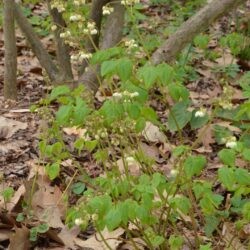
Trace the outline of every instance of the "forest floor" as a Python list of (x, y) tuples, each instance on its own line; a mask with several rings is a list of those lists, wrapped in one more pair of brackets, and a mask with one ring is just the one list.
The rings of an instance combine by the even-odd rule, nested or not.
[[(80, 233), (78, 229), (67, 230), (61, 218), (64, 212), (59, 203), (65, 188), (63, 181), (71, 178), (75, 174), (70, 162), (64, 162), (62, 177), (51, 183), (45, 175), (43, 169), (39, 164), (39, 157), (38, 144), (43, 123), (37, 113), (30, 112), (30, 107), (50, 92), (51, 87), (44, 79), (41, 66), (34, 56), (21, 33), (17, 29), (18, 73), (18, 102), (4, 101), (3, 92), (4, 59), (3, 32), (1, 28), (0, 33), (0, 167), (1, 179), (0, 192), (10, 185), (16, 192), (5, 208), (8, 213), (0, 213), (0, 249), (7, 249), (10, 242), (12, 249), (27, 249), (18, 247), (21, 241), (27, 246), (30, 244), (28, 240), (27, 228), (33, 225), (35, 221), (30, 221), (30, 225), (21, 228), (15, 239), (11, 235), (13, 225), (17, 225), (14, 219), (21, 210), (21, 203), (24, 196), (28, 197), (27, 190), (32, 189), (32, 181), (38, 170), (37, 182), (38, 186), (35, 191), (32, 203), (33, 209), (37, 209), (37, 218), (42, 210), (49, 206), (54, 208), (50, 213), (51, 219), (51, 228), (60, 228), (60, 231), (52, 229), (40, 237), (34, 249), (66, 249), (70, 247), (74, 249), (90, 249), (81, 246), (91, 246), (95, 249), (102, 249), (91, 228), (85, 233)], [(226, 51), (223, 58), (218, 58), (215, 62), (197, 59), (194, 66), (198, 78), (189, 81), (186, 85), (190, 92), (190, 96), (195, 106), (211, 107), (211, 101), (220, 96), (223, 90), (219, 82), (219, 73), (212, 70), (212, 68), (238, 61), (230, 53)], [(175, 144), (176, 134), (168, 134), (168, 142), (161, 140), (157, 131), (153, 127), (149, 135), (149, 141), (142, 140), (141, 144), (146, 153), (155, 160), (159, 168), (168, 176), (171, 169), (171, 161), (170, 144)], [(215, 174), (221, 163), (216, 155), (221, 148), (216, 142), (212, 134), (212, 129), (208, 128), (200, 144), (194, 151), (206, 155), (208, 162), (206, 170), (200, 178), (210, 180), (214, 179)], [(78, 160), (91, 176), (98, 176), (102, 171), (101, 167), (93, 161), (85, 158)], [(234, 92), (232, 100), (234, 104), (241, 103), (244, 98), (235, 78), (230, 84)], [(228, 128), (237, 135), (241, 132), (239, 128), (234, 126), (227, 119), (216, 119), (212, 124)], [(211, 32), (224, 32), (225, 27), (230, 27), (227, 18), (222, 18), (211, 27)], [(152, 98), (151, 105), (157, 112), (160, 118), (164, 121), (166, 107), (156, 100)], [(55, 50), (51, 37), (43, 37), (42, 41), (47, 50), (54, 56)], [(161, 18), (158, 14), (163, 10), (152, 7), (146, 10), (151, 19), (156, 19), (160, 22)], [(187, 127), (184, 131), (184, 144), (190, 144), (196, 137)], [(66, 130), (64, 135), (70, 147), (75, 135), (73, 130)], [(226, 237), (230, 237), (230, 224), (224, 224)], [(246, 249), (236, 237), (234, 245), (241, 249)], [(96, 96), (96, 102), (102, 102), (104, 98), (99, 91)], [(217, 44), (210, 41), (210, 50), (216, 50)], [(127, 244), (121, 245), (119, 249), (134, 249)], [(226, 195), (219, 185), (217, 192), (226, 196)], [(245, 162), (238, 161), (237, 166), (245, 167)], [(142, 24), (148, 27), (151, 20), (147, 20)], [(73, 194), (69, 202), (75, 203), (75, 198)], [(0, 199), (0, 206), (4, 206), (4, 201)], [(241, 68), (242, 73), (250, 68)], [(250, 229), (244, 233), (250, 236)], [(123, 233), (117, 232), (115, 237)], [(217, 249), (223, 249), (219, 245)]]

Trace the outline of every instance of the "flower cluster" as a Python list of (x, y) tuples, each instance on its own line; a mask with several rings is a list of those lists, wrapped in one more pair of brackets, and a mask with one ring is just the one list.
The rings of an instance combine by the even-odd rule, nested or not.
[(59, 13), (60, 11), (60, 13), (65, 11), (65, 7), (64, 4), (58, 1), (54, 1), (51, 5), (51, 9), (55, 9), (54, 8), (58, 10)]
[(96, 134), (95, 137), (96, 140), (99, 140), (100, 138), (104, 138), (108, 137), (108, 133), (106, 128), (101, 128), (103, 129), (99, 129)]
[(235, 148), (237, 145), (237, 140), (235, 136), (232, 136), (224, 139), (226, 147), (229, 148)]
[(112, 7), (104, 6), (103, 5), (102, 10), (103, 15), (110, 15), (114, 10), (114, 8)]
[(125, 46), (130, 50), (134, 48), (137, 48), (138, 46), (138, 45), (135, 41), (134, 39), (130, 39), (130, 40), (125, 41)]
[(82, 21), (85, 19), (81, 16), (83, 15), (77, 14), (75, 15), (71, 15), (69, 19), (71, 19), (69, 20), (73, 22), (78, 21)]
[(125, 158), (125, 162), (126, 161), (128, 165), (132, 165), (136, 163), (136, 161), (134, 157), (132, 156), (128, 156)]
[(71, 33), (68, 29), (67, 31), (60, 33), (60, 37), (63, 38), (70, 38), (71, 37)]
[(196, 111), (195, 116), (196, 117), (204, 117), (206, 114), (206, 110), (203, 108), (199, 109), (201, 110)]
[(232, 104), (231, 100), (233, 96), (233, 92), (232, 88), (228, 87), (229, 86), (224, 86), (223, 91), (223, 95), (219, 102), (219, 104), (223, 109), (227, 109), (231, 110), (233, 108), (233, 104)]
[(52, 25), (51, 28), (52, 31), (55, 31), (57, 29), (57, 25)]
[(112, 94), (114, 95), (112, 95), (114, 99), (119, 100), (125, 97), (126, 99), (126, 97), (130, 98), (134, 98), (139, 96), (139, 93), (137, 92), (133, 92), (133, 93), (126, 91), (122, 91), (124, 92), (116, 92)]
[(136, 4), (140, 2), (140, 0), (122, 0), (121, 3), (122, 5), (129, 6)]
[(77, 54), (71, 55), (71, 61), (73, 62), (77, 62), (81, 63), (82, 61), (86, 59), (89, 59), (93, 56), (91, 55), (93, 54), (84, 52), (80, 52)]
[(95, 22), (88, 22), (87, 24), (87, 28), (86, 28), (82, 31), (86, 34), (96, 35), (98, 32), (95, 25)]
[(75, 6), (79, 6), (85, 4), (85, 0), (74, 0), (73, 3)]

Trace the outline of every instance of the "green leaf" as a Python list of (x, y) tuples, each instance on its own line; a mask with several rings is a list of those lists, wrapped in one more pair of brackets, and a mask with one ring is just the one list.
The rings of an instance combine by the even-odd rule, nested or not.
[(16, 219), (17, 222), (21, 222), (25, 220), (25, 215), (22, 213), (18, 213)]
[(1, 193), (3, 197), (5, 202), (9, 202), (12, 197), (14, 194), (14, 189), (12, 187), (8, 187), (4, 189)]
[(218, 154), (219, 157), (222, 162), (226, 165), (231, 166), (235, 166), (236, 155), (234, 150), (230, 149), (222, 149)]
[(76, 100), (76, 104), (74, 108), (73, 115), (73, 124), (76, 125), (81, 125), (83, 124), (85, 120), (87, 115), (89, 114), (90, 110), (87, 106), (87, 104), (79, 97), (77, 97)]
[(52, 91), (49, 98), (50, 101), (55, 100), (58, 96), (65, 95), (70, 93), (70, 88), (68, 86), (64, 85), (60, 86), (59, 86), (53, 89), (52, 90)]
[(135, 120), (139, 118), (141, 113), (141, 111), (139, 105), (134, 103), (125, 103), (126, 109), (130, 118), (135, 119)]
[(150, 238), (151, 244), (152, 242), (153, 247), (157, 248), (159, 246), (165, 241), (165, 238), (161, 236), (157, 235), (155, 235), (151, 240)]
[(51, 150), (52, 153), (56, 156), (60, 155), (62, 151), (62, 147), (63, 147), (61, 142), (56, 142), (56, 143), (52, 145)]
[(69, 119), (71, 116), (73, 108), (71, 105), (64, 105), (60, 107), (56, 114), (56, 120), (58, 121), (59, 125), (67, 124), (69, 121)]
[(142, 116), (148, 121), (150, 121), (154, 123), (155, 122), (157, 122), (157, 118), (158, 118), (156, 113), (152, 108), (148, 107), (142, 107), (141, 112)]
[(84, 147), (85, 145), (85, 140), (82, 138), (78, 138), (74, 143), (74, 147), (77, 149), (79, 154), (80, 154), (80, 153)]
[(204, 117), (195, 117), (195, 115), (196, 111), (193, 111), (192, 113), (192, 117), (190, 122), (191, 128), (192, 129), (196, 129), (200, 128), (206, 124), (208, 122), (209, 118), (207, 114), (206, 113)]
[(137, 133), (142, 132), (146, 125), (146, 121), (145, 118), (141, 117), (137, 120), (135, 127), (135, 129)]
[(86, 188), (85, 184), (81, 182), (76, 182), (78, 183), (74, 183), (71, 188), (72, 188), (72, 192), (75, 194), (79, 195), (83, 193), (84, 192)]
[(58, 163), (54, 163), (52, 164), (47, 164), (45, 168), (46, 172), (47, 176), (48, 175), (50, 180), (54, 180), (55, 178), (59, 176), (60, 170), (60, 164)]
[(160, 63), (157, 67), (157, 71), (158, 77), (163, 86), (169, 85), (169, 84), (173, 82), (174, 78), (174, 71), (173, 67), (172, 67), (169, 65), (165, 63), (161, 64)]
[(94, 140), (90, 141), (86, 141), (85, 143), (85, 147), (88, 151), (92, 152), (96, 147), (98, 143), (98, 141), (97, 140)]
[(184, 101), (188, 100), (189, 94), (189, 92), (186, 87), (179, 83), (170, 83), (168, 86), (168, 90), (170, 95), (175, 101), (179, 101), (181, 99)]
[(105, 76), (107, 75), (109, 76), (115, 73), (116, 71), (117, 64), (117, 60), (111, 60), (109, 61), (104, 61), (101, 65), (101, 76)]
[(218, 170), (218, 177), (220, 181), (229, 191), (232, 190), (233, 190), (233, 186), (235, 185), (236, 179), (235, 181), (235, 176), (234, 172), (232, 168), (224, 167), (223, 167)]
[(35, 242), (37, 239), (38, 232), (37, 231), (37, 227), (34, 227), (30, 229), (30, 236), (29, 237), (30, 241)]
[(181, 249), (184, 242), (183, 238), (180, 236), (172, 235), (170, 236), (168, 242), (169, 240), (170, 249), (173, 250), (179, 250)]
[(37, 232), (40, 233), (44, 233), (48, 231), (49, 229), (49, 228), (48, 224), (44, 223), (45, 224), (40, 224), (40, 225), (35, 228), (37, 228)]
[(101, 63), (110, 59), (111, 58), (117, 56), (115, 55), (120, 55), (122, 51), (122, 48), (118, 47), (113, 47), (105, 50), (101, 50), (94, 53), (90, 61), (91, 64), (96, 64)]
[(116, 207), (112, 207), (107, 214), (105, 218), (105, 220), (108, 230), (111, 231), (118, 227), (120, 225), (121, 221), (121, 214), (119, 209), (115, 206)]
[(121, 60), (120, 58), (117, 64), (117, 72), (122, 81), (125, 81), (129, 79), (132, 74), (132, 70), (133, 66), (132, 61), (127, 58), (122, 58)]
[(250, 202), (247, 202), (243, 207), (242, 212), (244, 219), (248, 221), (249, 223), (250, 219)]
[(195, 46), (201, 49), (206, 49), (208, 45), (209, 41), (209, 37), (208, 35), (204, 35), (200, 34), (201, 35), (197, 35), (194, 39), (194, 42)]
[(201, 245), (199, 248), (199, 250), (212, 250), (211, 245), (211, 243), (205, 245)]
[(250, 161), (250, 149), (248, 148), (244, 148), (243, 152), (242, 153), (243, 158), (248, 161)]
[(180, 156), (189, 150), (189, 147), (185, 145), (179, 145), (181, 146), (177, 146), (177, 147), (173, 149), (173, 156), (178, 157)]
[(194, 176), (195, 175), (199, 175), (204, 167), (205, 167), (206, 163), (206, 158), (203, 156), (190, 156), (185, 160), (184, 165), (184, 170), (186, 174), (187, 177), (190, 178)]
[(180, 102), (176, 104), (171, 108), (171, 112), (169, 113), (168, 124), (170, 131), (176, 131), (185, 127), (186, 125), (190, 120), (192, 115), (191, 112), (187, 111), (187, 102)]
[(137, 74), (138, 78), (142, 80), (144, 85), (146, 89), (150, 89), (157, 80), (158, 75), (158, 71), (156, 67), (152, 66), (143, 66), (143, 67), (139, 69)]
[(211, 237), (213, 233), (216, 229), (220, 222), (217, 217), (216, 217), (212, 215), (211, 216), (207, 216), (205, 219), (205, 233), (207, 237)]
[(238, 184), (239, 183), (241, 185), (243, 185), (250, 186), (250, 174), (248, 170), (247, 169), (237, 168), (235, 171), (235, 178)]

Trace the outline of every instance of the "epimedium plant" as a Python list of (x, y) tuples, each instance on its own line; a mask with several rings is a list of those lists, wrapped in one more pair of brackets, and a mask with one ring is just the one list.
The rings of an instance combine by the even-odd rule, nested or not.
[[(140, 138), (148, 121), (164, 130), (168, 129), (174, 132), (181, 131), (188, 123), (193, 130), (204, 126), (211, 121), (209, 116), (205, 109), (187, 111), (191, 104), (188, 95), (188, 90), (180, 83), (175, 69), (169, 65), (163, 64), (156, 66), (145, 65), (135, 70), (131, 60), (127, 58), (121, 58), (109, 60), (109, 50), (96, 53), (92, 58), (101, 62), (101, 74), (108, 79), (113, 75), (118, 75), (123, 83), (107, 99), (98, 110), (93, 109), (81, 98), (84, 91), (82, 86), (72, 91), (66, 86), (61, 86), (53, 89), (48, 99), (43, 102), (47, 105), (55, 101), (61, 105), (55, 115), (55, 119), (51, 119), (50, 129), (40, 144), (41, 153), (52, 162), (45, 167), (50, 179), (56, 178), (59, 174), (61, 161), (71, 157), (62, 139), (61, 127), (69, 127), (76, 126), (85, 130), (74, 144), (75, 150), (80, 154), (87, 151), (91, 153), (94, 159), (102, 165), (105, 171), (105, 175), (92, 180), (88, 179), (83, 179), (87, 188), (75, 207), (69, 208), (66, 221), (69, 226), (76, 224), (84, 230), (89, 223), (93, 224), (99, 233), (106, 227), (111, 231), (119, 227), (125, 228), (131, 242), (136, 234), (140, 236), (148, 247), (152, 249), (180, 248), (188, 239), (177, 224), (181, 222), (185, 225), (191, 223), (194, 231), (194, 242), (189, 242), (192, 246), (201, 247), (207, 243), (198, 235), (197, 219), (199, 213), (201, 226), (208, 237), (212, 237), (220, 223), (236, 213), (239, 219), (236, 224), (239, 231), (248, 221), (249, 217), (248, 206), (249, 184), (250, 176), (248, 170), (237, 167), (236, 162), (237, 156), (249, 162), (249, 151), (247, 143), (244, 139), (237, 140), (230, 131), (226, 132), (218, 127), (215, 131), (218, 143), (227, 146), (217, 154), (224, 166), (218, 170), (217, 180), (210, 181), (199, 178), (205, 168), (207, 161), (204, 156), (192, 154), (192, 146), (180, 145), (174, 149), (173, 154), (175, 161), (170, 175), (166, 176), (154, 169), (154, 161), (144, 154), (139, 145)], [(160, 124), (157, 114), (148, 104), (151, 87), (166, 88), (167, 93), (177, 102), (170, 109), (167, 126)], [(226, 190), (232, 194), (229, 209), (224, 209), (224, 196), (213, 191), (214, 181), (219, 181)], [(135, 165), (139, 165), (139, 174), (134, 176), (131, 172)], [(237, 112), (240, 117), (246, 103), (241, 105)], [(118, 155), (122, 158), (122, 169), (117, 165)], [(48, 143), (51, 136), (58, 141), (52, 144)], [(247, 75), (242, 78), (243, 83)], [(172, 86), (175, 81), (177, 86)]]
[[(184, 85), (189, 69), (189, 57), (183, 64), (181, 55), (178, 63), (174, 65), (164, 63), (154, 66), (147, 59), (148, 51), (144, 49), (142, 40), (134, 38), (122, 42), (119, 46), (89, 54), (80, 50), (70, 58), (76, 62), (87, 59), (90, 65), (100, 64), (100, 73), (111, 92), (105, 99), (100, 108), (94, 110), (89, 99), (85, 99), (85, 89), (81, 86), (73, 90), (66, 86), (61, 86), (54, 88), (48, 98), (43, 100), (40, 112), (49, 122), (49, 129), (43, 133), (39, 146), (42, 158), (46, 163), (45, 170), (52, 181), (59, 176), (61, 163), (77, 154), (89, 153), (94, 160), (103, 167), (105, 174), (94, 179), (83, 177), (76, 192), (80, 196), (76, 205), (68, 208), (66, 222), (69, 226), (78, 225), (84, 231), (90, 223), (101, 235), (104, 227), (111, 231), (119, 227), (124, 228), (128, 240), (137, 248), (134, 238), (139, 236), (149, 249), (180, 249), (185, 244), (189, 244), (192, 248), (209, 249), (215, 232), (222, 223), (236, 216), (235, 226), (240, 231), (250, 220), (249, 207), (250, 175), (248, 170), (237, 166), (236, 159), (240, 158), (249, 163), (249, 144), (247, 134), (250, 128), (241, 121), (249, 116), (249, 98), (235, 109), (231, 103), (232, 93), (227, 83), (228, 71), (221, 71), (225, 79), (223, 94), (208, 111), (203, 107), (193, 109), (188, 90)], [(193, 150), (199, 141), (200, 137), (192, 144), (188, 146), (183, 144), (183, 129), (188, 127), (191, 131), (211, 125), (214, 117), (224, 117), (233, 112), (230, 119), (245, 132), (237, 139), (233, 133), (218, 126), (214, 128), (216, 141), (222, 148), (217, 154), (223, 166), (219, 168), (215, 179), (207, 180), (201, 177), (206, 169), (207, 161), (205, 156), (193, 153)], [(174, 161), (170, 175), (165, 175), (157, 168), (154, 160), (147, 156), (140, 147), (140, 141), (149, 122), (164, 131), (177, 132), (180, 140), (171, 153)], [(72, 40), (72, 34), (78, 36), (78, 28), (82, 29), (85, 36), (94, 35), (97, 31), (94, 24), (82, 18), (88, 12), (88, 8), (82, 8), (82, 12), (67, 16), (70, 26), (61, 35), (70, 45), (79, 46), (76, 40)], [(150, 105), (150, 99), (154, 94), (153, 89), (158, 89), (162, 95), (161, 101), (168, 106), (167, 123), (162, 125), (156, 112)], [(70, 151), (64, 142), (62, 129), (66, 127), (74, 127), (81, 129), (81, 133), (74, 143), (74, 152)], [(220, 42), (223, 47), (228, 46), (234, 55), (238, 54), (234, 43), (240, 38), (233, 34)], [(205, 51), (208, 45), (209, 37), (204, 35), (194, 39), (194, 45)], [(249, 74), (245, 74), (241, 79), (240, 83), (247, 98), (249, 90), (248, 82)], [(220, 184), (226, 192), (231, 193), (231, 199), (226, 201), (224, 196), (215, 190), (215, 183)], [(60, 106), (54, 116), (49, 106), (56, 102)], [(185, 233), (184, 227), (192, 228), (192, 238)], [(54, 3), (59, 11), (66, 7), (57, 1)], [(74, 161), (80, 173), (85, 176), (83, 167)], [(169, 104), (164, 96), (171, 96), (174, 104)], [(113, 11), (108, 5), (103, 11), (109, 14)], [(75, 5), (81, 1), (74, 1), (66, 4)], [(202, 230), (207, 238), (199, 236)], [(100, 92), (105, 93), (101, 85)], [(120, 158), (123, 164), (117, 164)], [(110, 248), (104, 238), (105, 245)], [(132, 172), (137, 167), (137, 173)], [(235, 73), (228, 75), (234, 77)]]

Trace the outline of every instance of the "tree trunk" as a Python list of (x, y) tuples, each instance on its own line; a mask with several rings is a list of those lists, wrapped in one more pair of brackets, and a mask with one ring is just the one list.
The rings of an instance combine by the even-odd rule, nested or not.
[(175, 59), (177, 55), (187, 44), (191, 42), (196, 35), (208, 28), (210, 24), (223, 14), (242, 3), (247, 1), (245, 0), (214, 0), (205, 6), (192, 17), (182, 24), (180, 28), (159, 48), (153, 53), (152, 57), (152, 61), (154, 64), (158, 64), (162, 62), (170, 62)]
[(52, 82), (59, 82), (64, 79), (63, 78), (63, 77), (59, 75), (59, 72), (56, 66), (53, 62), (48, 53), (44, 48), (39, 38), (34, 31), (31, 25), (23, 14), (21, 9), (19, 5), (15, 3), (15, 18), (17, 22), (18, 25), (25, 36), (30, 45), (32, 49), (32, 50), (38, 59), (41, 65), (46, 71), (49, 77)]
[[(124, 24), (124, 18), (125, 10), (124, 6), (119, 3), (115, 3), (117, 4), (114, 4), (114, 12), (109, 15), (105, 24), (104, 30), (103, 33), (103, 38), (100, 47), (100, 49), (105, 49), (113, 47), (121, 40), (122, 36), (122, 32)], [(83, 83), (87, 88), (91, 90), (95, 93), (98, 89), (100, 84), (100, 65), (93, 65), (95, 66), (90, 66), (88, 71), (82, 74), (79, 79), (79, 83)]]
[(59, 65), (60, 76), (61, 75), (63, 79), (68, 80), (69, 80), (73, 79), (73, 75), (71, 65), (69, 50), (69, 46), (65, 44), (64, 40), (60, 37), (60, 34), (63, 27), (66, 27), (66, 24), (63, 18), (61, 13), (59, 13), (57, 9), (51, 9), (50, 2), (52, 1), (48, 0), (47, 0), (47, 4), (49, 12), (52, 18), (54, 23), (57, 27), (57, 28), (54, 32), (54, 38), (56, 46), (57, 61)]
[(5, 55), (4, 66), (4, 98), (7, 99), (12, 99), (16, 100), (17, 96), (17, 86), (16, 82), (17, 68), (17, 57), (16, 40), (15, 33), (14, 10), (14, 0), (4, 0), (4, 16), (3, 20), (4, 38), (4, 51)]
[[(102, 8), (111, 0), (93, 0), (92, 3), (90, 15), (90, 20), (94, 22), (98, 31), (98, 34), (94, 35), (92, 35), (92, 41), (89, 39), (87, 39), (86, 44), (86, 51), (89, 53), (93, 53), (95, 52), (95, 47), (99, 47), (99, 43), (100, 33), (102, 18)], [(88, 61), (86, 60), (85, 59), (80, 67), (79, 66), (78, 75), (80, 76), (83, 74), (85, 69), (88, 65)]]

